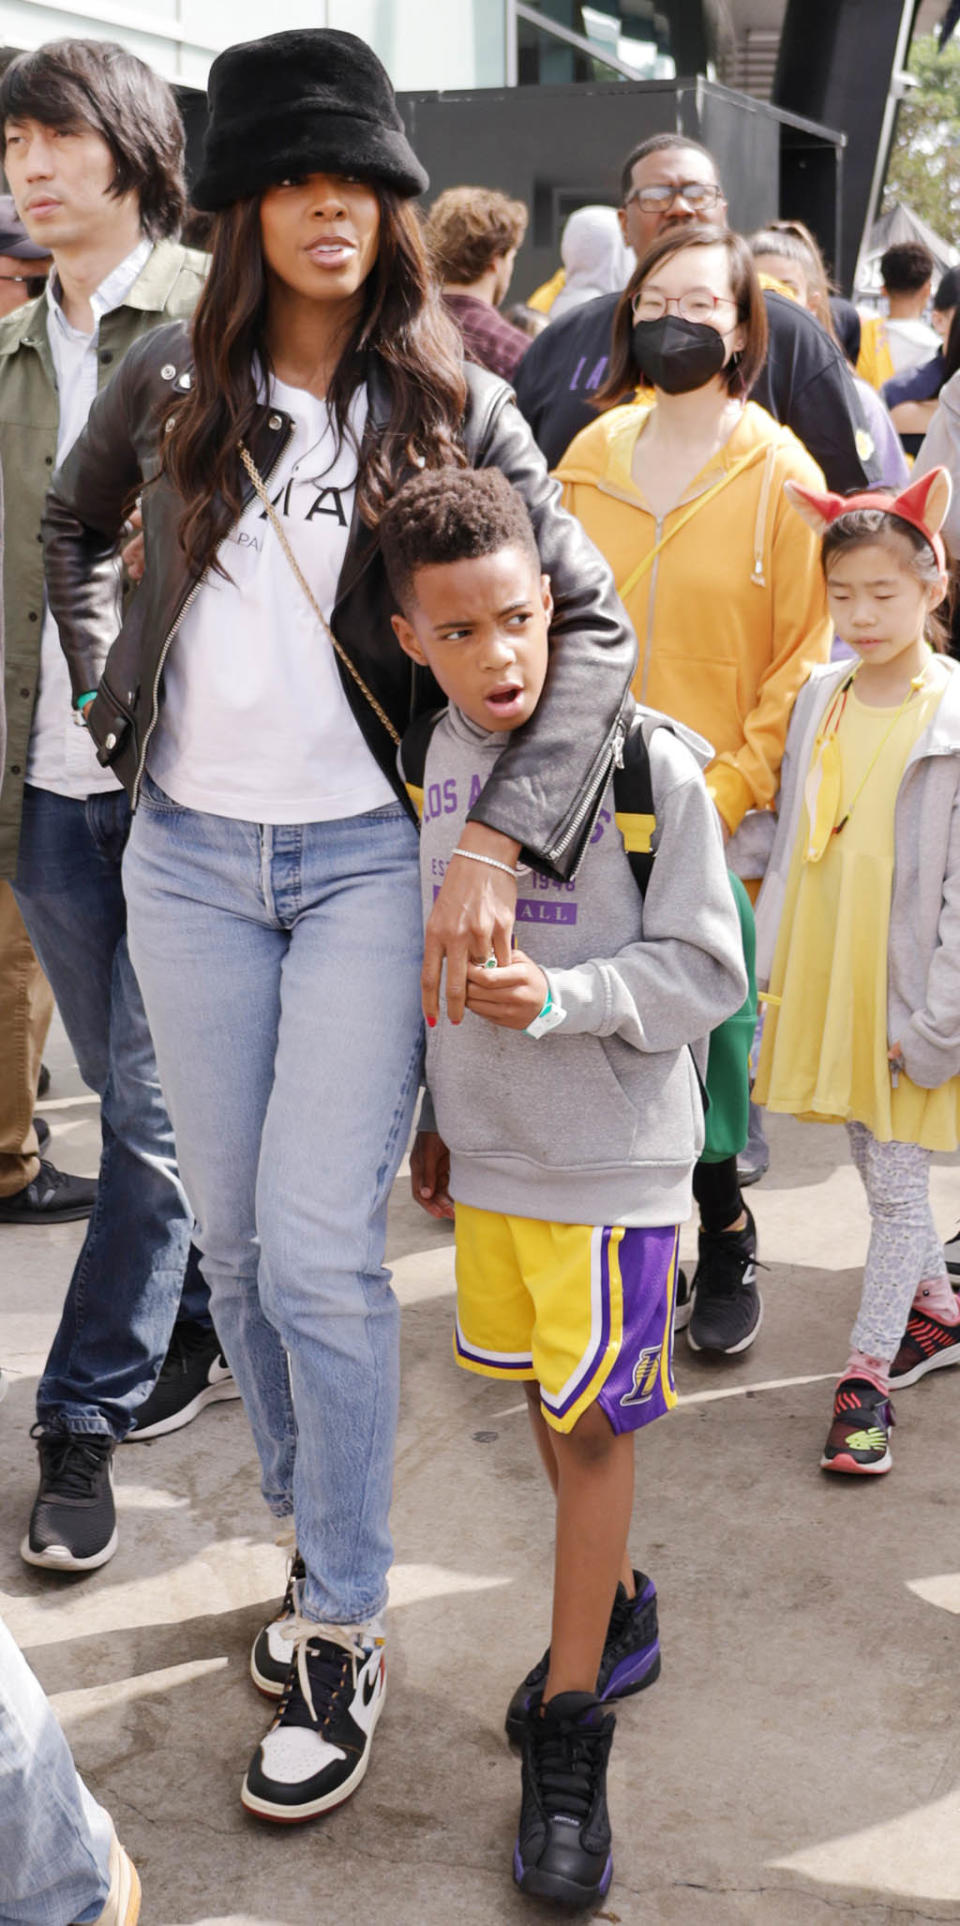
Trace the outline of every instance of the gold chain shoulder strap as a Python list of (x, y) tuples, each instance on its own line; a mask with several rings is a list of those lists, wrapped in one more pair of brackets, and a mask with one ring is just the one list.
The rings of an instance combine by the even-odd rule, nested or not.
[(280, 543), (283, 552), (300, 587), (336, 654), (363, 695), (394, 744), (399, 747), (401, 738), (389, 717), (332, 631), (306, 579), (290, 545), (281, 521), (267, 492), (265, 484), (247, 447), (241, 441), (238, 445), (241, 460)]

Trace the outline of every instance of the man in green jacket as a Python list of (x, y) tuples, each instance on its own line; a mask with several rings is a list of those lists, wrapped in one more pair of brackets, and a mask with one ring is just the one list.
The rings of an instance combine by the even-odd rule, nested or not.
[[(0, 809), (0, 876), (8, 876), (34, 948), (50, 981), (84, 1081), (100, 1096), (103, 1146), (98, 1197), (39, 1389), (37, 1405), (40, 1489), (20, 1552), (27, 1562), (66, 1572), (96, 1568), (112, 1556), (118, 1544), (110, 1465), (117, 1441), (176, 1428), (214, 1398), (238, 1395), (214, 1333), (191, 1239), (192, 1218), (181, 1183), (143, 1005), (127, 951), (121, 861), (128, 825), (127, 799), (109, 771), (102, 770), (72, 705), (68, 673), (44, 596), (39, 525), (49, 478), (85, 425), (91, 404), (135, 338), (165, 322), (191, 313), (202, 285), (206, 259), (176, 243), (185, 203), (182, 125), (171, 89), (136, 58), (111, 43), (67, 39), (15, 58), (0, 81), (0, 134), (9, 186), (28, 233), (54, 257), (47, 294), (0, 322), (0, 456), (6, 481), (6, 697), (8, 736)], [(0, 1199), (0, 1225), (12, 1205)]]

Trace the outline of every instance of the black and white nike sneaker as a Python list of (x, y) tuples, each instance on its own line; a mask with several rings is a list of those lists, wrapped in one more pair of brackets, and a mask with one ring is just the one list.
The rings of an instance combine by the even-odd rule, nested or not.
[(80, 1433), (62, 1429), (45, 1430), (38, 1426), (33, 1429), (40, 1462), (40, 1482), (27, 1533), (20, 1546), (21, 1557), (28, 1564), (56, 1571), (79, 1572), (97, 1569), (111, 1559), (119, 1546), (111, 1471), (116, 1440), (106, 1435)]
[(571, 1907), (587, 1907), (605, 1895), (612, 1879), (612, 1839), (606, 1800), (606, 1770), (616, 1722), (590, 1693), (570, 1692), (553, 1696), (542, 1709), (539, 1701), (533, 1706), (524, 1731), (521, 1809), (514, 1855), (514, 1877), (521, 1891)]
[(280, 1611), (258, 1634), (251, 1651), (250, 1670), (253, 1682), (262, 1693), (271, 1698), (281, 1698), (294, 1656), (293, 1647), (285, 1632), (299, 1611), (299, 1587), (305, 1577), (305, 1565), (296, 1548), (290, 1564), (287, 1583)]
[(242, 1784), (241, 1801), (247, 1812), (277, 1824), (305, 1822), (341, 1804), (358, 1788), (368, 1769), (372, 1737), (383, 1705), (386, 1680), (385, 1644), (378, 1620), (363, 1626), (346, 1626), (294, 1618), (285, 1629), (292, 1660), (275, 1719), (257, 1750)]
[(127, 1442), (147, 1441), (185, 1427), (209, 1404), (240, 1398), (240, 1391), (222, 1352), (216, 1332), (212, 1327), (183, 1319), (175, 1324), (168, 1352), (152, 1391), (139, 1410)]

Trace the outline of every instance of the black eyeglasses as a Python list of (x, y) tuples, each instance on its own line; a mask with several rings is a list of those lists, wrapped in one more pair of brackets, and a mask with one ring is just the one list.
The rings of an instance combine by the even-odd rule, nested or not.
[(625, 198), (624, 206), (635, 200), (644, 212), (663, 212), (673, 205), (676, 200), (681, 198), (693, 209), (698, 210), (715, 206), (722, 198), (722, 190), (718, 185), (694, 181), (677, 184), (660, 184), (634, 188)]
[(6, 282), (25, 286), (29, 297), (34, 298), (44, 291), (46, 284), (46, 275), (29, 276), (0, 274), (0, 282)]

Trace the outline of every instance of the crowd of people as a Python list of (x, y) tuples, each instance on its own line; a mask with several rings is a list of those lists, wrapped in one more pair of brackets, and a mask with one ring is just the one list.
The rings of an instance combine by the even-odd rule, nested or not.
[[(534, 1444), (556, 1500), (552, 1642), (510, 1697), (505, 1728), (523, 1756), (513, 1875), (522, 1891), (574, 1907), (595, 1904), (613, 1877), (605, 1776), (619, 1702), (659, 1673), (656, 1587), (630, 1553), (635, 1433), (672, 1408), (674, 1333), (721, 1368), (756, 1342), (763, 1319), (756, 1216), (742, 1193), (768, 1166), (762, 1109), (845, 1124), (872, 1220), (860, 1302), (818, 1462), (830, 1475), (875, 1477), (891, 1470), (892, 1393), (960, 1360), (960, 1314), (929, 1203), (930, 1154), (958, 1148), (960, 1077), (960, 695), (948, 642), (952, 557), (960, 557), (960, 283), (911, 243), (883, 256), (886, 318), (864, 317), (834, 294), (815, 237), (796, 220), (737, 235), (712, 154), (679, 133), (646, 138), (623, 161), (620, 204), (573, 213), (553, 280), (504, 312), (528, 210), (492, 188), (452, 187), (418, 213), (427, 184), (380, 61), (351, 33), (280, 32), (217, 57), (192, 214), (205, 248), (186, 247), (183, 127), (169, 87), (112, 44), (63, 40), (15, 58), (0, 79), (0, 137), (10, 196), (0, 204), (0, 434), (4, 511), (5, 744), (0, 802), (0, 1225), (88, 1223), (36, 1398), (39, 1483), (21, 1557), (52, 1574), (96, 1571), (119, 1551), (112, 1477), (118, 1444), (178, 1430), (216, 1400), (242, 1398), (258, 1452), (265, 1505), (294, 1542), (286, 1595), (255, 1641), (249, 1669), (276, 1712), (242, 1779), (244, 1809), (281, 1824), (322, 1816), (361, 1785), (384, 1700), (399, 1312), (385, 1261), (387, 1201), (409, 1143), (414, 1198), (456, 1231), (456, 1361), (468, 1371), (525, 1385)], [(0, 1643), (0, 1918), (30, 1926), (135, 1926), (140, 1883), (108, 1817), (82, 1784), (37, 1682), (5, 1632)], [(97, 1183), (57, 1169), (36, 1106), (54, 1001), (102, 1121)], [(691, 1277), (678, 1268), (678, 1230), (696, 1203), (700, 1244)]]

